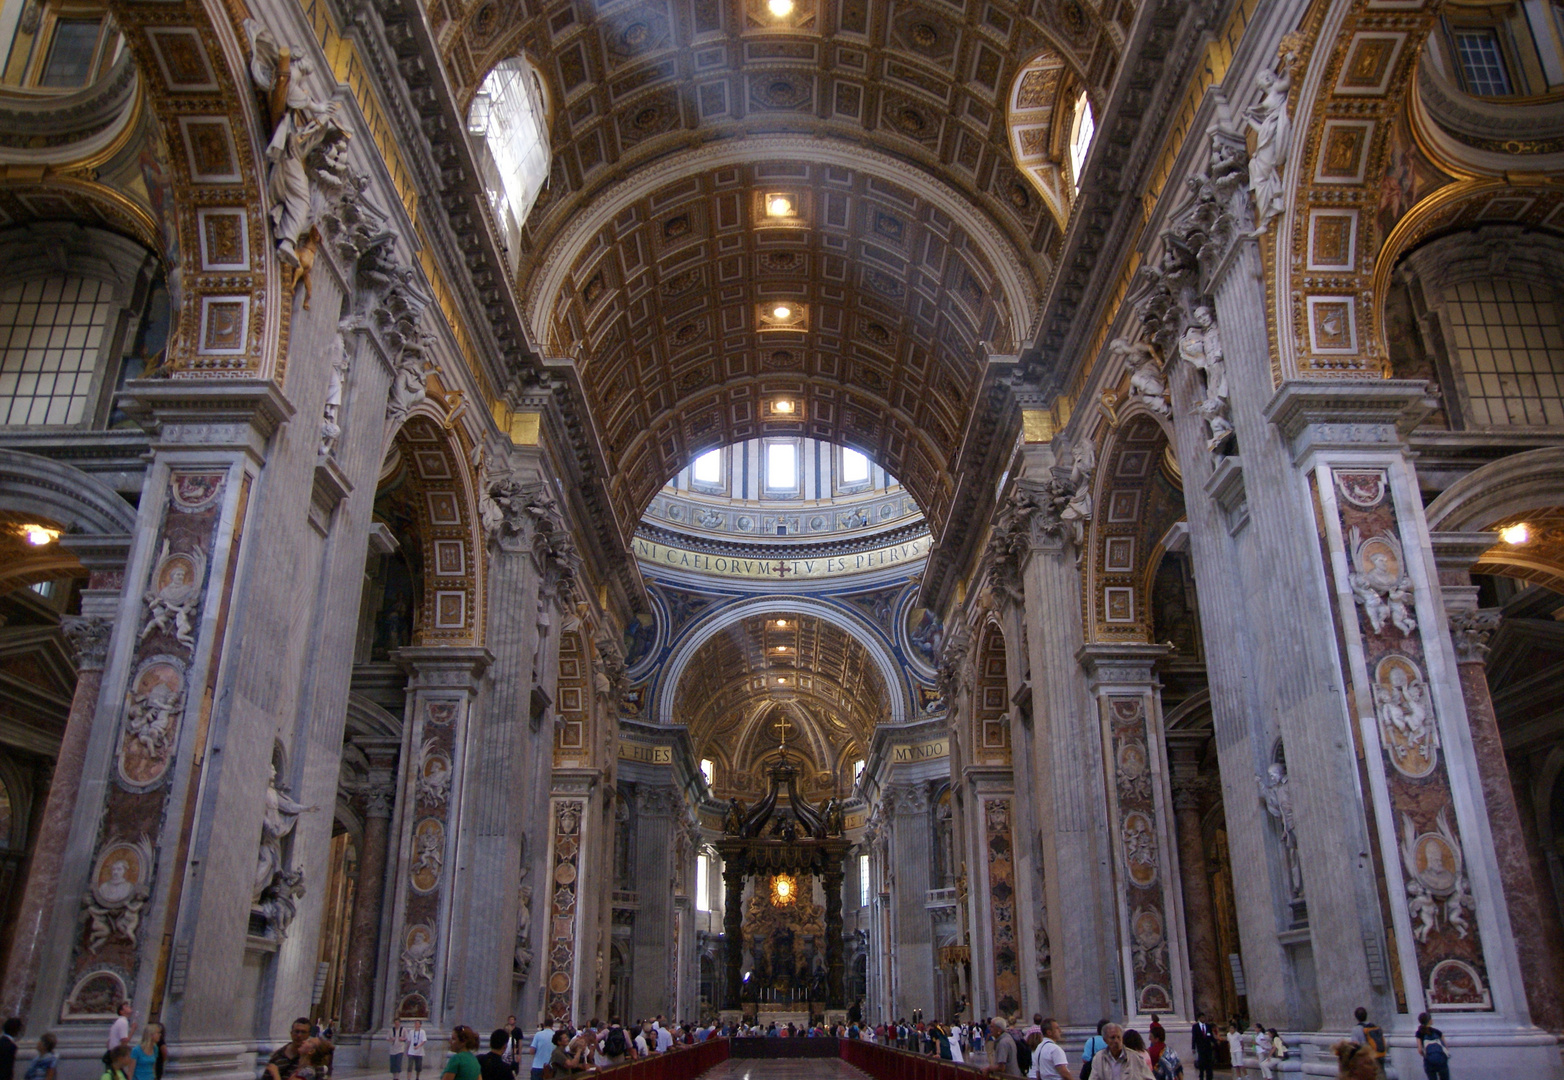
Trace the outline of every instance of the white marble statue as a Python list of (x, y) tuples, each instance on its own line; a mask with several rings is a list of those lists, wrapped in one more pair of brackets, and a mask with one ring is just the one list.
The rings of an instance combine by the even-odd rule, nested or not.
[(1204, 374), (1207, 396), (1216, 396), (1225, 404), (1229, 395), (1220, 335), (1210, 308), (1200, 304), (1193, 309), (1190, 323), (1179, 340), (1180, 357)]
[(279, 259), (294, 267), (301, 266), (298, 249), (312, 226), (312, 191), (307, 159), (312, 152), (328, 141), (350, 137), (340, 118), (341, 103), (312, 97), (305, 82), (313, 70), (306, 57), (294, 58), (292, 48), (279, 46), (272, 34), (255, 19), (247, 19), (244, 24), (251, 43), (251, 74), (257, 86), (267, 93), (273, 132), (265, 153), (268, 163), (267, 188)]
[(1301, 866), (1298, 851), (1295, 819), (1288, 777), (1283, 763), (1277, 762), (1269, 766), (1265, 777), (1256, 777), (1259, 794), (1270, 816), (1281, 824), (1283, 852), (1289, 876), (1289, 887), (1293, 897), (1301, 897), (1303, 889)]
[(409, 980), (416, 982), (432, 979), (433, 966), (435, 949), (432, 937), (423, 926), (415, 928), (424, 932), (411, 934), (411, 940), (403, 950), (400, 956), (402, 970)]
[(1248, 164), (1249, 186), (1255, 205), (1256, 227), (1253, 234), (1258, 237), (1285, 208), (1283, 175), (1288, 158), (1292, 127), (1288, 109), (1288, 100), (1293, 84), (1293, 69), (1298, 60), (1296, 40), (1290, 35), (1280, 44), (1275, 68), (1259, 72), (1256, 81), (1260, 100), (1245, 113), (1245, 123), (1255, 132), (1255, 147)]
[(1161, 364), (1154, 346), (1147, 342), (1120, 337), (1114, 340), (1109, 347), (1109, 356), (1121, 358), (1125, 367), (1130, 373), (1129, 392), (1132, 400), (1144, 402), (1152, 411), (1165, 416), (1170, 414), (1166, 383), (1161, 372)]
[(450, 765), (445, 755), (437, 750), (434, 741), (425, 742), (415, 780), (415, 800), (434, 807), (444, 805), (449, 797), (452, 781)]
[(319, 811), (319, 806), (308, 806), (294, 801), (277, 785), (275, 764), (269, 767), (269, 775), (264, 800), (261, 842), (253, 885), (253, 902), (259, 902), (265, 890), (272, 884), (274, 876), (282, 870), (281, 841), (293, 831), (300, 814)]
[(1430, 760), (1440, 746), (1437, 724), (1429, 703), (1426, 684), (1419, 675), (1410, 674), (1406, 667), (1398, 665), (1391, 668), (1386, 679), (1376, 682), (1373, 689), (1376, 714), (1394, 755), (1400, 761), (1406, 761), (1413, 750)]
[(159, 762), (170, 753), (172, 736), (178, 717), (184, 708), (184, 692), (179, 688), (158, 680), (145, 691), (133, 694), (126, 714), (126, 728), (128, 735), (138, 743), (149, 759)]
[(100, 857), (100, 863), (83, 905), (89, 933), (87, 946), (89, 952), (98, 952), (111, 937), (118, 937), (136, 947), (140, 920), (150, 895), (145, 873), (152, 864), (152, 847), (145, 836), (137, 844), (114, 843)]
[(341, 434), (340, 417), (343, 400), (345, 382), (349, 367), (346, 344), (340, 333), (333, 338), (330, 359), (330, 371), (327, 395), (323, 411), (321, 434), (320, 457), (330, 456)]

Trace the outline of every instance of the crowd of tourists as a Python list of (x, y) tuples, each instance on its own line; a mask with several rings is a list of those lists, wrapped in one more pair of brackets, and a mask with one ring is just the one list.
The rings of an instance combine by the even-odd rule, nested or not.
[[(864, 1024), (855, 1017), (846, 1024), (669, 1023), (663, 1015), (629, 1024), (595, 1019), (579, 1029), (561, 1021), (526, 1036), (513, 1015), (490, 1035), (485, 1053), (479, 1033), (465, 1024), (453, 1029), (434, 1080), (518, 1080), (522, 1067), (530, 1068), (529, 1080), (546, 1080), (604, 1069), (703, 1042), (712, 1037), (831, 1037), (857, 1039), (979, 1067), (991, 1075), (1042, 1080), (1185, 1080), (1185, 1066), (1155, 1013), (1145, 1033), (1103, 1019), (1073, 1063), (1058, 1021), (1035, 1014), (1029, 1027), (1001, 1016), (981, 1022), (943, 1024), (920, 1019)], [(1220, 1042), (1225, 1040), (1234, 1080), (1275, 1080), (1292, 1052), (1276, 1029), (1257, 1024), (1250, 1029), (1236, 1016), (1219, 1028), (1200, 1013), (1191, 1030), (1191, 1080), (1213, 1080)], [(100, 1080), (162, 1080), (167, 1057), (161, 1024), (137, 1025), (128, 1002), (109, 1027)], [(302, 1017), (292, 1022), (289, 1040), (269, 1055), (258, 1080), (329, 1080), (335, 1021), (314, 1024)], [(1385, 1080), (1386, 1033), (1359, 1007), (1351, 1036), (1332, 1046), (1341, 1080)], [(394, 1023), (389, 1034), (389, 1072), (392, 1080), (421, 1080), (429, 1041), (421, 1020)], [(1415, 1038), (1427, 1080), (1450, 1080), (1450, 1053), (1441, 1031), (1422, 1012)], [(57, 1036), (47, 1031), (38, 1038), (23, 1080), (57, 1080)], [(15, 1080), (22, 1022), (12, 1017), (0, 1029), (0, 1080)]]

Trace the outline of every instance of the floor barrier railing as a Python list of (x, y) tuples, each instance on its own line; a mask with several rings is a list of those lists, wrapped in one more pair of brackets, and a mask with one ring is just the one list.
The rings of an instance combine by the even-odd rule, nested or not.
[(945, 1060), (928, 1055), (901, 1050), (860, 1040), (842, 1039), (838, 1041), (841, 1059), (861, 1069), (876, 1080), (975, 1080), (983, 1075), (982, 1070), (970, 1065)]
[(730, 1054), (729, 1039), (717, 1037), (691, 1046), (677, 1046), (668, 1052), (598, 1071), (594, 1076), (612, 1075), (615, 1080), (690, 1080), (728, 1058)]

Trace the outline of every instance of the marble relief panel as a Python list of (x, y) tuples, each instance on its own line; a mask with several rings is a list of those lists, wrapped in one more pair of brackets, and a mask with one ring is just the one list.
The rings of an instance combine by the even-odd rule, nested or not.
[(988, 883), (993, 936), (995, 997), (998, 1013), (1009, 1015), (1019, 1010), (1021, 993), (1018, 944), (1016, 936), (1016, 891), (1013, 835), (1011, 825), (1011, 799), (996, 798), (984, 801), (988, 866)]
[(1352, 610), (1342, 613), (1355, 628), (1362, 651), (1357, 683), (1368, 686), (1373, 725), (1398, 851), (1387, 855), (1387, 881), (1401, 880), (1399, 897), (1393, 883), (1391, 902), (1406, 905), (1419, 976), (1430, 1011), (1492, 1010), (1485, 960), (1443, 746), (1440, 721), (1430, 689), (1423, 640), (1415, 612), (1416, 588), (1406, 569), (1400, 526), (1385, 469), (1340, 469), (1331, 474), (1347, 564)]
[(554, 808), (553, 856), (548, 944), (548, 974), (546, 984), (546, 1014), (549, 1021), (571, 1019), (574, 993), (577, 900), (581, 829), (585, 805), (580, 799), (565, 799), (557, 801)]
[(459, 718), (464, 704), (456, 700), (425, 699), (419, 707), (414, 736), (419, 752), (413, 768), (413, 813), (412, 836), (404, 884), (405, 903), (398, 963), (397, 1015), (404, 1018), (430, 1017), (439, 937), (438, 931), (450, 844), (452, 789), (457, 751)]
[(107, 787), (90, 880), (84, 898), (71, 969), (72, 987), (63, 1010), (64, 1018), (82, 1019), (111, 1016), (121, 1001), (133, 995), (139, 967), (142, 923), (158, 867), (157, 840), (166, 816), (171, 773), (189, 702), (198, 696), (188, 685), (208, 586), (211, 549), (220, 519), (227, 474), (221, 470), (172, 472), (169, 480), (168, 499), (143, 595), (115, 756), (116, 765)]
[(1167, 934), (1170, 920), (1159, 844), (1158, 813), (1152, 778), (1152, 753), (1149, 745), (1144, 697), (1138, 695), (1107, 698), (1110, 748), (1118, 826), (1121, 872), (1125, 885), (1123, 900), (1129, 937), (1134, 999), (1138, 1013), (1163, 1012), (1173, 1009), (1171, 989), (1173, 978)]

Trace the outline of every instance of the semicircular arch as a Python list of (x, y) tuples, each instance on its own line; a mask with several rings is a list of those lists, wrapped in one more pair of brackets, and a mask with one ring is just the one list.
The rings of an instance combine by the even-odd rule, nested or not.
[(705, 644), (727, 628), (755, 615), (801, 614), (815, 617), (852, 637), (865, 651), (874, 664), (886, 687), (891, 724), (905, 723), (910, 713), (909, 694), (900, 667), (889, 649), (869, 624), (827, 603), (809, 597), (773, 594), (746, 600), (720, 609), (698, 622), (685, 633), (664, 664), (652, 700), (652, 722), (668, 724), (675, 714), (679, 689), (684, 673)]

